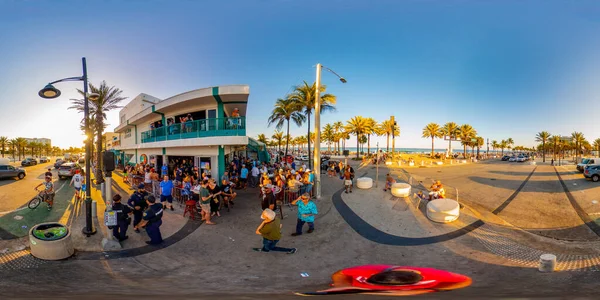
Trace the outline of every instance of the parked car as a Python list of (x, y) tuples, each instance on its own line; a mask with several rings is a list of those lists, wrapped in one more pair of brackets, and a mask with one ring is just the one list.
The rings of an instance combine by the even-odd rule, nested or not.
[(508, 161), (510, 158), (510, 156), (506, 155), (502, 157), (501, 160), (504, 161)]
[(21, 162), (21, 166), (28, 166), (37, 165), (38, 163), (38, 161), (34, 158), (26, 158)]
[(526, 160), (525, 156), (521, 155), (519, 155), (516, 160), (518, 162), (525, 162)]
[(0, 164), (0, 178), (15, 178), (22, 179), (26, 176), (26, 172), (25, 169), (20, 168), (16, 167), (6, 164)]
[(80, 165), (76, 163), (65, 163), (60, 166), (58, 170), (58, 174), (59, 178), (63, 179), (67, 177), (71, 177), (75, 175), (75, 173), (77, 170), (81, 172), (82, 169)]
[(510, 157), (508, 161), (511, 162), (516, 162), (517, 161), (517, 157), (515, 156), (511, 156), (513, 157)]
[(60, 159), (57, 159), (54, 165), (54, 168), (57, 169), (63, 164), (67, 161), (64, 160), (59, 158)]
[(598, 164), (594, 165), (587, 165), (584, 170), (584, 175), (586, 179), (590, 179), (594, 182), (596, 182), (600, 181), (600, 165)]
[(330, 164), (331, 163), (339, 164), (339, 161), (335, 160), (325, 160), (321, 162), (321, 170), (326, 171)]
[(40, 158), (40, 163), (46, 163), (50, 161), (51, 160), (47, 157), (45, 156)]
[(600, 164), (600, 158), (586, 158), (582, 159), (581, 163), (577, 164), (577, 170), (581, 172), (583, 172), (586, 166), (589, 165), (595, 165)]
[(307, 155), (300, 155), (296, 157), (296, 160), (301, 161), (308, 161), (308, 159), (309, 159)]

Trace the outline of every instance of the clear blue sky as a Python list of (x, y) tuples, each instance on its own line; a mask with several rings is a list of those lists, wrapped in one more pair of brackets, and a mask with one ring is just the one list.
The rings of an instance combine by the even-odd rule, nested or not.
[[(36, 94), (48, 81), (80, 74), (80, 57), (87, 56), (91, 81), (96, 84), (103, 80), (120, 87), (130, 99), (143, 92), (162, 99), (189, 90), (215, 85), (250, 84), (249, 134), (255, 136), (261, 132), (272, 133), (273, 128), (266, 129), (266, 121), (275, 99), (282, 97), (303, 80), (314, 81), (314, 65), (319, 61), (347, 78), (348, 84), (342, 84), (331, 74), (323, 73), (323, 81), (338, 98), (337, 112), (322, 116), (322, 123), (346, 120), (355, 115), (370, 116), (380, 121), (395, 115), (402, 132), (396, 147), (430, 147), (430, 141), (421, 137), (421, 130), (429, 122), (470, 123), (484, 138), (499, 139), (512, 137), (518, 145), (534, 146), (534, 134), (542, 130), (565, 135), (581, 130), (590, 141), (600, 136), (600, 123), (597, 119), (600, 108), (600, 1), (325, 1), (262, 1), (256, 0), (234, 1), (22, 1), (0, 0), (0, 108), (0, 136), (51, 137), (57, 146), (81, 145), (82, 137), (76, 124), (80, 118), (74, 111), (66, 110), (81, 83), (62, 83), (63, 96), (58, 100), (43, 100)], [(108, 117), (111, 130), (118, 122), (117, 111)], [(305, 134), (306, 128), (293, 127), (292, 135)]]

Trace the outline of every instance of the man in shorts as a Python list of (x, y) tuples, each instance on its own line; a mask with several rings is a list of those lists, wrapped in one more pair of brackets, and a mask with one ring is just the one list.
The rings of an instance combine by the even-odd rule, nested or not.
[(345, 168), (345, 172), (343, 176), (344, 183), (345, 189), (345, 193), (349, 193), (348, 192), (352, 193), (352, 175), (349, 168)]
[(244, 190), (245, 189), (247, 188), (247, 184), (248, 174), (249, 172), (246, 166), (244, 164), (240, 172), (240, 178), (241, 186)]
[(75, 190), (75, 196), (78, 201), (81, 197), (80, 198), (80, 193), (84, 179), (79, 170), (77, 170), (76, 169), (75, 174), (72, 178), (71, 183), (70, 181), (70, 186), (73, 186)]
[[(168, 176), (164, 176), (164, 180), (160, 183), (160, 187), (161, 193), (160, 200), (163, 205), (163, 209), (170, 208), (172, 212), (173, 210), (174, 212), (173, 204), (172, 206), (173, 199), (172, 194), (174, 186), (173, 182), (170, 180)], [(166, 204), (164, 203), (167, 202)]]
[(206, 221), (206, 224), (211, 225), (215, 225), (216, 223), (211, 222), (211, 213), (210, 202), (212, 201), (212, 197), (213, 197), (208, 189), (208, 180), (207, 180), (202, 181), (202, 182), (199, 194), (200, 196), (200, 203), (202, 220)]

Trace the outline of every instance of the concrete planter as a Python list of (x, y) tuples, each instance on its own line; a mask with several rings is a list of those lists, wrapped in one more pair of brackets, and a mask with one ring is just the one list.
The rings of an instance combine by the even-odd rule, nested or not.
[(436, 165), (443, 165), (443, 162), (439, 161), (440, 162), (436, 162)]
[(427, 205), (427, 217), (432, 221), (442, 223), (447, 223), (455, 221), (459, 217), (460, 211), (460, 206), (458, 202), (454, 200), (450, 199), (435, 199), (437, 200), (430, 201)]
[(372, 179), (368, 177), (359, 177), (356, 182), (356, 186), (361, 189), (370, 189), (373, 185), (373, 179)]
[(68, 258), (74, 254), (74, 249), (71, 237), (71, 232), (67, 227), (61, 224), (52, 222), (53, 223), (44, 223), (33, 226), (29, 232), (29, 236), (31, 253), (34, 257), (45, 260), (59, 260)]
[(466, 160), (461, 160), (460, 162), (464, 164), (468, 163), (467, 162)]
[(393, 196), (398, 197), (407, 197), (410, 195), (411, 191), (411, 187), (409, 184), (405, 183), (394, 183), (391, 188), (391, 192)]

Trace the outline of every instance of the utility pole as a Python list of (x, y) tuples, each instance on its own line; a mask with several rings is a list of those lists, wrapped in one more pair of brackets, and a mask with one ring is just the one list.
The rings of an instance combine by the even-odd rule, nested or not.
[(489, 138), (487, 138), (487, 145), (486, 154), (486, 158), (489, 157)]
[(375, 185), (376, 189), (378, 186), (379, 167), (379, 156), (380, 158), (379, 149), (379, 143), (377, 142), (376, 159), (376, 176)]

